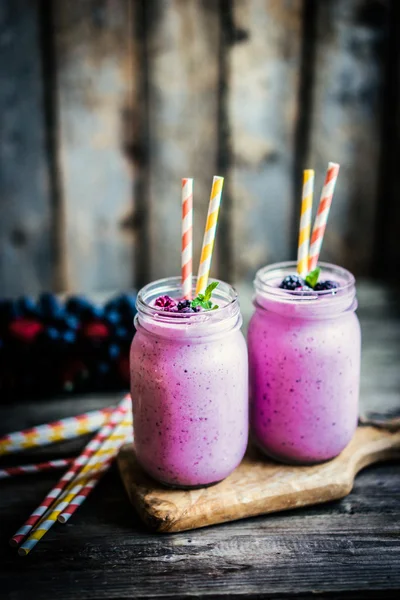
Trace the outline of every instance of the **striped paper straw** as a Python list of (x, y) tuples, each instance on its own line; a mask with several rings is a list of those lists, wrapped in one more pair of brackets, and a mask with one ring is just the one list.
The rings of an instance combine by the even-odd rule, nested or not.
[[(58, 517), (58, 522), (65, 524), (74, 513), (84, 501), (88, 496), (92, 490), (96, 485), (100, 479), (100, 476), (91, 478), (88, 482), (75, 497), (65, 509)], [(108, 470), (109, 464), (105, 470)]]
[(16, 452), (21, 450), (43, 446), (73, 438), (96, 431), (103, 426), (109, 417), (113, 409), (109, 407), (104, 409), (92, 411), (84, 414), (41, 425), (28, 429), (12, 433), (0, 438), (0, 456)]
[(40, 463), (24, 465), (20, 466), (12, 467), (8, 467), (0, 470), (0, 479), (12, 477), (18, 475), (30, 473), (35, 473), (49, 470), (65, 468), (69, 466), (73, 462), (74, 458), (70, 458), (66, 459), (58, 459)]
[[(71, 501), (69, 505), (58, 517), (58, 521), (62, 523), (66, 523), (72, 515), (84, 501), (101, 478), (94, 476), (82, 489), (78, 495)], [(121, 431), (121, 443), (117, 443), (115, 447), (115, 452), (112, 453), (111, 460), (106, 461), (104, 471), (102, 468), (101, 475), (102, 475), (110, 468), (113, 458), (117, 455), (120, 448), (124, 444), (133, 442), (132, 422), (127, 422), (127, 428)], [(124, 428), (124, 423), (120, 425)], [(97, 468), (95, 464), (93, 468)]]
[(109, 421), (87, 445), (81, 454), (74, 461), (70, 468), (60, 479), (56, 485), (46, 496), (40, 505), (33, 512), (25, 523), (15, 534), (10, 541), (10, 545), (15, 546), (19, 545), (46, 512), (53, 503), (61, 494), (67, 485), (88, 462), (110, 435), (116, 426), (122, 419), (127, 411), (131, 409), (130, 397), (126, 396), (118, 405), (110, 417)]
[(204, 292), (207, 286), (215, 237), (220, 204), (224, 179), (224, 177), (214, 176), (213, 181), (207, 218), (202, 248), (196, 290), (196, 295)]
[(309, 253), (308, 270), (311, 271), (316, 268), (320, 253), (326, 226), (332, 201), (334, 191), (339, 171), (340, 165), (336, 163), (329, 162), (327, 171), (313, 228)]
[(303, 179), (302, 199), (298, 246), (297, 267), (298, 272), (301, 277), (306, 277), (308, 270), (308, 261), (311, 225), (314, 178), (314, 170), (309, 169), (304, 170)]
[(55, 523), (59, 516), (63, 515), (63, 523), (69, 519), (67, 512), (64, 518), (64, 511), (81, 491), (90, 484), (92, 489), (97, 482), (93, 482), (93, 479), (99, 479), (102, 474), (107, 470), (122, 445), (128, 441), (132, 435), (132, 420), (131, 415), (116, 426), (112, 434), (89, 462), (82, 470), (74, 481), (72, 481), (61, 497), (40, 522), (25, 541), (21, 545), (18, 551), (19, 556), (25, 556), (30, 552)]
[(193, 232), (193, 179), (185, 178), (182, 181), (182, 238), (181, 261), (181, 271), (183, 295), (185, 299), (191, 300), (192, 294), (192, 258), (193, 246), (192, 242)]

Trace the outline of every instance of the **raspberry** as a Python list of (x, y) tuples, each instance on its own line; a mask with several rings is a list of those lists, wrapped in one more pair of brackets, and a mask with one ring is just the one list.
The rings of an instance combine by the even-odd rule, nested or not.
[(287, 275), (282, 281), (279, 287), (282, 289), (293, 291), (300, 287), (306, 286), (305, 285), (305, 281), (300, 277), (296, 275)]
[(176, 303), (174, 299), (167, 295), (166, 295), (158, 297), (155, 301), (155, 306), (156, 306), (163, 309), (163, 310), (168, 311), (172, 308), (176, 306)]

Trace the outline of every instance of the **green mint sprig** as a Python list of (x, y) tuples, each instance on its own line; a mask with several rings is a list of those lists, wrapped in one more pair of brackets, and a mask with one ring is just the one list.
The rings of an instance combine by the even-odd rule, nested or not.
[(214, 305), (212, 304), (211, 297), (214, 290), (219, 284), (219, 282), (211, 282), (207, 287), (204, 294), (198, 294), (198, 296), (191, 301), (191, 308), (195, 308), (199, 306), (206, 310), (214, 310), (220, 307), (216, 304)]
[(315, 289), (314, 288), (318, 281), (321, 269), (318, 267), (313, 270), (309, 272), (305, 279), (306, 284), (313, 289)]

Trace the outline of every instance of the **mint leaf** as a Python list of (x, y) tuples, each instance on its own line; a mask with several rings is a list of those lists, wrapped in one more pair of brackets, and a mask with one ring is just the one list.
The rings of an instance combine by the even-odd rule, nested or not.
[(211, 282), (207, 287), (205, 291), (204, 298), (204, 300), (208, 301), (211, 299), (212, 293), (217, 286), (218, 286), (218, 282)]
[(206, 289), (204, 294), (198, 294), (198, 296), (191, 301), (191, 307), (194, 308), (201, 306), (205, 310), (211, 310), (219, 307), (217, 305), (213, 306), (211, 299), (212, 291), (218, 286), (219, 282), (212, 282)]
[(308, 274), (305, 279), (306, 284), (313, 289), (317, 283), (319, 278), (320, 273), (320, 269), (318, 266), (317, 268), (310, 272)]

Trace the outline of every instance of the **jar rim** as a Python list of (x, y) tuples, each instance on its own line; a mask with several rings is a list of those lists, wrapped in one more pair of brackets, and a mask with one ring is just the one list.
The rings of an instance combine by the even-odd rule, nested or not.
[[(188, 313), (168, 312), (159, 307), (150, 304), (149, 300), (155, 300), (158, 296), (175, 294), (175, 298), (182, 298), (183, 295), (181, 281), (181, 277), (177, 276), (172, 277), (159, 279), (149, 283), (140, 289), (137, 295), (136, 305), (138, 312), (146, 316), (171, 325), (185, 325), (199, 323), (204, 323), (210, 320), (214, 322), (227, 318), (232, 317), (232, 309), (235, 313), (240, 311), (237, 292), (231, 285), (216, 278), (209, 278), (209, 283), (214, 282), (218, 282), (218, 286), (212, 294), (225, 303), (217, 309), (200, 312)], [(193, 277), (193, 296), (195, 296), (195, 290), (197, 281), (197, 277)]]
[(295, 274), (297, 271), (297, 265), (296, 261), (283, 261), (285, 262), (274, 263), (261, 268), (256, 273), (254, 281), (254, 285), (257, 291), (266, 294), (278, 300), (289, 302), (309, 302), (317, 299), (341, 296), (345, 295), (353, 290), (355, 285), (355, 278), (351, 272), (344, 268), (330, 263), (321, 262), (317, 263), (321, 270), (331, 274), (336, 277), (339, 283), (339, 287), (335, 289), (333, 294), (331, 290), (313, 290), (312, 295), (306, 294), (302, 291), (293, 290), (288, 293), (288, 291), (271, 284), (271, 281), (290, 274)]

